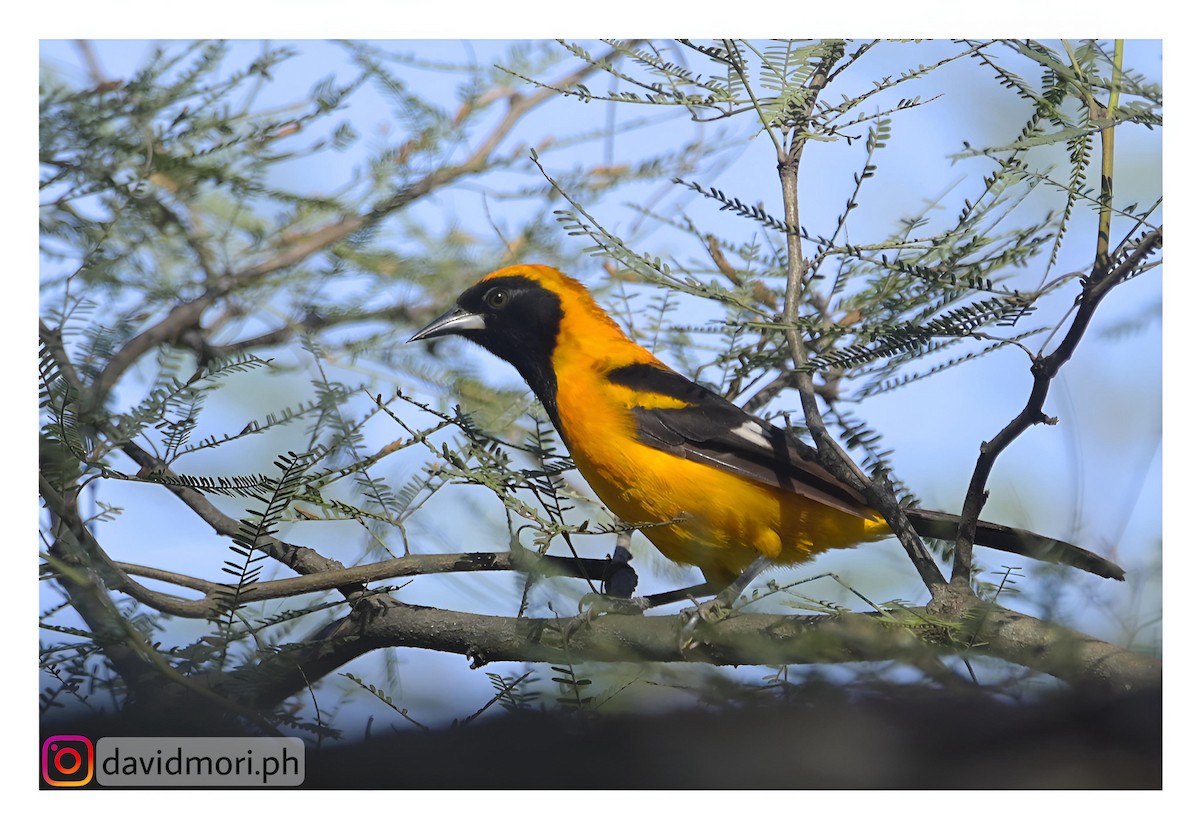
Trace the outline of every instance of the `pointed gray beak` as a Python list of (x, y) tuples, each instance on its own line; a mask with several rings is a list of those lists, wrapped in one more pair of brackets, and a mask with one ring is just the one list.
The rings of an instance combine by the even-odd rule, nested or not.
[(482, 330), (486, 328), (485, 321), (482, 315), (468, 312), (459, 307), (455, 306), (420, 330), (409, 339), (409, 343), (416, 341), (474, 330)]

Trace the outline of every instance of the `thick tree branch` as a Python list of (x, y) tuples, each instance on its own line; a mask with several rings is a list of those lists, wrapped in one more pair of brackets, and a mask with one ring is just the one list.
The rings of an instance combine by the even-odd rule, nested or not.
[(607, 615), (582, 624), (578, 619), (537, 619), (488, 616), (402, 604), (377, 612), (352, 613), (328, 630), (330, 636), (300, 644), (220, 680), (231, 691), (240, 686), (258, 689), (253, 705), (272, 706), (362, 654), (381, 648), (410, 647), (463, 654), (477, 667), (492, 662), (665, 662), (698, 661), (722, 665), (839, 663), (900, 660), (919, 664), (933, 656), (955, 654), (994, 656), (1033, 667), (1075, 685), (1110, 691), (1161, 687), (1161, 662), (1003, 608), (974, 601), (948, 614), (923, 611), (918, 615), (895, 614), (891, 623), (874, 614), (818, 616), (740, 614), (693, 631), (691, 646), (680, 648), (681, 619), (677, 616), (634, 617)]
[(973, 611), (974, 639), (983, 645), (983, 652), (1014, 664), (1020, 664), (1064, 680), (1078, 688), (1121, 693), (1162, 687), (1162, 663), (1159, 659), (1086, 636), (1073, 630), (992, 604), (978, 602)]

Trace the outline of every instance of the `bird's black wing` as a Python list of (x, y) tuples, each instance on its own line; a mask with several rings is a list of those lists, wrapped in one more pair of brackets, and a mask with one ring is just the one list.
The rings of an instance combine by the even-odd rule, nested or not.
[[(647, 445), (803, 496), (848, 513), (865, 517), (877, 517), (859, 493), (838, 481), (818, 463), (816, 451), (784, 430), (751, 415), (724, 398), (670, 370), (653, 364), (633, 364), (610, 371), (608, 379), (633, 391), (670, 397), (686, 404), (681, 407), (634, 407), (639, 439)], [(1106, 577), (1123, 580), (1125, 573), (1119, 566), (1081, 547), (1031, 532), (979, 520), (976, 531), (977, 543), (1049, 562), (1062, 563)], [(957, 535), (958, 516), (910, 507), (905, 511), (919, 535), (953, 541)]]
[(611, 370), (607, 380), (637, 392), (666, 396), (687, 404), (681, 407), (633, 407), (639, 438), (645, 444), (666, 452), (725, 470), (768, 485), (799, 494), (836, 509), (863, 517), (875, 516), (859, 493), (839, 481), (818, 463), (816, 451), (784, 430), (748, 413), (719, 395), (664, 367), (647, 363), (636, 363)]

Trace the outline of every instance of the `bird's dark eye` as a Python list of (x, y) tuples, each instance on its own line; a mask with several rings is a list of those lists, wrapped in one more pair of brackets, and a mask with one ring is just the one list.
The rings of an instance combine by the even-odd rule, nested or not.
[(508, 302), (510, 297), (508, 291), (502, 288), (495, 288), (487, 292), (484, 298), (486, 303), (491, 307), (495, 309), (503, 308)]

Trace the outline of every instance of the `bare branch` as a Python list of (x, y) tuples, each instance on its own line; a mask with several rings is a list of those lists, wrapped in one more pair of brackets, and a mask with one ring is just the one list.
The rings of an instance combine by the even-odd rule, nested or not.
[(1048, 397), (1051, 383), (1064, 364), (1072, 357), (1100, 303), (1111, 289), (1135, 272), (1150, 255), (1162, 245), (1163, 229), (1159, 227), (1143, 236), (1130, 254), (1116, 268), (1095, 270), (1084, 282), (1075, 317), (1058, 347), (1048, 356), (1034, 358), (1030, 367), (1034, 378), (1029, 397), (1022, 411), (991, 440), (983, 444), (964, 501), (956, 544), (952, 581), (965, 585), (970, 577), (973, 547), (977, 522), (987, 497), (986, 489), (987, 481), (999, 455), (1026, 430), (1033, 425), (1051, 422), (1042, 409)]
[[(398, 577), (481, 571), (533, 571), (544, 576), (580, 577), (603, 582), (615, 567), (610, 561), (552, 556), (520, 556), (509, 552), (481, 553), (411, 555), (391, 560), (300, 576), (256, 583), (244, 588), (239, 598), (239, 605), (350, 587), (365, 590), (370, 583)], [(228, 609), (229, 586), (173, 572), (132, 563), (112, 562), (124, 574), (151, 578), (197, 590), (205, 595), (204, 599), (187, 600), (164, 596), (172, 600), (170, 605), (157, 605), (145, 596), (144, 587), (137, 593), (125, 588), (128, 578), (115, 588), (128, 593), (161, 611), (184, 617), (208, 617)]]

